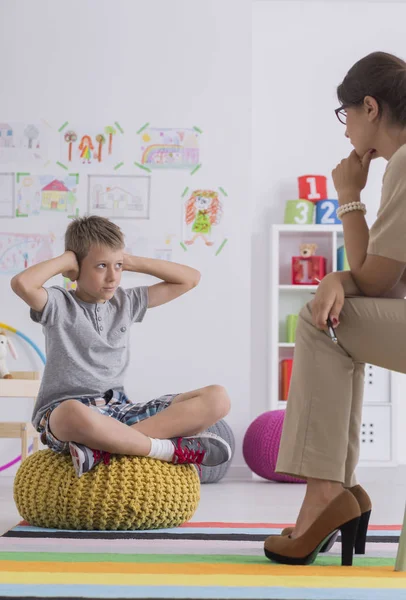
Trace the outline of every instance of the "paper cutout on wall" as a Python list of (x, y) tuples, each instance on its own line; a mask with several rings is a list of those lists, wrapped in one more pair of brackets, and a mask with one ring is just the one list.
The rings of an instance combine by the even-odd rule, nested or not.
[(148, 127), (140, 130), (140, 163), (152, 169), (193, 169), (199, 164), (200, 158), (199, 140), (200, 130), (193, 128), (156, 128)]
[(225, 193), (209, 189), (197, 189), (186, 195), (183, 207), (183, 241), (186, 248), (194, 245), (203, 243), (207, 247), (215, 246), (215, 249), (225, 239), (224, 222), (224, 208), (222, 195)]
[(61, 157), (60, 162), (69, 169), (75, 167), (82, 167), (101, 165), (116, 165), (123, 156), (122, 144), (123, 136), (123, 131), (118, 123), (111, 125), (103, 125), (97, 128), (91, 127), (86, 128), (80, 127), (74, 127), (67, 122), (60, 128), (61, 142)]
[(89, 213), (95, 214), (109, 218), (118, 218), (149, 219), (150, 189), (150, 177), (146, 176), (98, 175), (90, 175), (88, 178), (88, 207)]
[(172, 252), (173, 252), (172, 248), (155, 248), (153, 258), (166, 261), (172, 261)]
[(47, 158), (46, 129), (45, 125), (40, 123), (24, 122), (0, 122), (0, 163), (36, 163), (41, 164)]
[(14, 173), (0, 173), (0, 217), (14, 217)]
[(77, 186), (79, 178), (79, 174), (72, 174), (64, 176), (50, 174), (46, 175), (33, 175), (28, 174), (17, 174), (15, 187), (16, 197), (16, 216), (20, 217), (37, 216), (41, 213), (47, 212), (57, 214), (63, 214), (66, 216), (73, 216), (78, 214), (76, 209), (77, 199)]
[(55, 238), (54, 234), (34, 234), (12, 233), (0, 232), (0, 272), (4, 274), (16, 274), (29, 267), (40, 262), (47, 260), (53, 257), (53, 246)]

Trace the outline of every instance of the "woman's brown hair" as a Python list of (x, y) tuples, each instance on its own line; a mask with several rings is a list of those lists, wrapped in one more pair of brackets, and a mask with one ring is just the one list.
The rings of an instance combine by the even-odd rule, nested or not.
[(399, 125), (406, 126), (406, 62), (391, 54), (383, 52), (374, 52), (356, 62), (348, 72), (343, 81), (337, 88), (337, 95), (340, 102), (344, 107), (362, 105), (365, 96), (372, 96), (378, 102), (381, 117), (385, 111), (391, 122)]

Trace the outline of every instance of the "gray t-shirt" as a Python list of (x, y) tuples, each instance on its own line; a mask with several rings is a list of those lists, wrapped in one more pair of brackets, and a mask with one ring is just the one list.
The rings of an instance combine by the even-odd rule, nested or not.
[(42, 417), (49, 407), (58, 402), (69, 399), (84, 396), (102, 397), (107, 390), (112, 389), (123, 391), (123, 382), (130, 356), (129, 337), (131, 324), (143, 321), (148, 305), (148, 286), (125, 289), (119, 287), (111, 300), (104, 303), (88, 303), (77, 298), (74, 291), (67, 291), (58, 285), (47, 288), (48, 300), (42, 312), (30, 311), (31, 319), (43, 325), (47, 360), (39, 392), (32, 416), (33, 425), (37, 427)]

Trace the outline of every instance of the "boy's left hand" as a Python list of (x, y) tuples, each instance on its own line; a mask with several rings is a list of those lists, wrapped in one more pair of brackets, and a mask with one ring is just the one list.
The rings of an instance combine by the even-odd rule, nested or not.
[[(335, 188), (338, 194), (340, 204), (346, 204), (351, 196), (358, 195), (365, 186), (367, 181), (370, 163), (376, 150), (369, 150), (361, 159), (354, 149), (349, 156), (341, 161), (332, 172), (332, 176)], [(340, 196), (347, 196), (340, 202)]]

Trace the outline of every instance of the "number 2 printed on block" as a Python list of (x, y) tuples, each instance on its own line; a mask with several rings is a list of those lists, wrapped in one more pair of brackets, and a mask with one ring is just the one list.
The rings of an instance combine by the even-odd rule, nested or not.
[(327, 225), (332, 225), (341, 223), (340, 219), (336, 216), (336, 211), (339, 205), (337, 200), (332, 199), (328, 199), (317, 202), (316, 207), (316, 224)]

